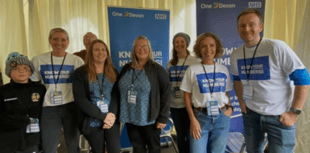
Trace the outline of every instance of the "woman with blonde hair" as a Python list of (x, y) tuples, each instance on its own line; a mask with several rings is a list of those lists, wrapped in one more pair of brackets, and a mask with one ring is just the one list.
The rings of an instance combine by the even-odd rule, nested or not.
[(118, 118), (119, 105), (117, 99), (118, 95), (116, 95), (115, 88), (113, 88), (117, 77), (117, 71), (113, 65), (107, 45), (101, 40), (94, 40), (89, 47), (89, 51), (86, 56), (86, 61), (85, 65), (75, 70), (73, 80), (73, 93), (80, 110), (78, 116), (81, 132), (85, 136), (91, 147), (93, 153), (104, 153), (106, 143), (107, 149), (109, 153), (115, 153), (120, 152), (119, 131), (120, 124)]
[(121, 70), (118, 81), (118, 87), (120, 95), (120, 121), (126, 124), (128, 136), (133, 148), (133, 153), (160, 153), (161, 148), (160, 143), (160, 137), (161, 129), (165, 127), (168, 120), (169, 110), (170, 89), (171, 85), (167, 74), (163, 67), (161, 66), (153, 60), (153, 55), (150, 41), (144, 36), (138, 36), (134, 43), (131, 56), (131, 62), (126, 64)]
[(35, 70), (31, 78), (34, 81), (39, 81), (46, 86), (47, 90), (44, 99), (42, 114), (42, 120), (41, 124), (42, 132), (42, 144), (44, 153), (56, 153), (59, 141), (59, 137), (62, 127), (63, 129), (67, 147), (69, 153), (75, 153), (79, 152), (79, 132), (76, 117), (76, 107), (73, 96), (72, 87), (72, 79), (74, 70), (84, 64), (82, 59), (74, 55), (67, 53), (66, 50), (69, 44), (69, 35), (63, 28), (55, 28), (50, 31), (48, 39), (53, 51), (36, 56), (32, 60)]

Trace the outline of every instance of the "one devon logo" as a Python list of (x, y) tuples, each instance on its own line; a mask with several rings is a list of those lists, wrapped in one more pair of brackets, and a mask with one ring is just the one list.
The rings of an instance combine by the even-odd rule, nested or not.
[(124, 12), (124, 17), (138, 18), (144, 18), (144, 14), (136, 14), (129, 12)]
[(213, 4), (213, 8), (216, 9), (223, 8), (221, 9), (230, 8), (236, 8), (236, 5), (234, 4), (226, 4), (215, 2)]

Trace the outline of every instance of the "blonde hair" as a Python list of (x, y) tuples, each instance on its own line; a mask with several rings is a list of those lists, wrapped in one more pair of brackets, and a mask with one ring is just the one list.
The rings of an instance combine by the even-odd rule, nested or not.
[(152, 60), (154, 59), (153, 51), (151, 45), (150, 41), (149, 40), (146, 36), (141, 35), (137, 37), (134, 41), (131, 53), (131, 63), (132, 61), (131, 67), (135, 67), (134, 68), (138, 66), (138, 60), (136, 56), (135, 51), (136, 42), (139, 40), (147, 40), (148, 45), (149, 49), (149, 59)]
[(216, 53), (214, 57), (214, 58), (218, 58), (222, 56), (223, 54), (223, 46), (220, 40), (215, 34), (211, 33), (203, 33), (199, 35), (197, 39), (193, 49), (194, 49), (194, 52), (196, 56), (200, 58), (202, 57), (201, 55), (200, 48), (200, 44), (206, 37), (210, 37), (214, 39), (216, 44)]
[(69, 36), (66, 30), (65, 30), (61, 28), (55, 28), (50, 31), (48, 39), (50, 40), (51, 39), (53, 34), (57, 32), (59, 32), (64, 33), (67, 37), (68, 41), (69, 40)]
[(95, 43), (99, 43), (103, 44), (106, 48), (107, 53), (107, 57), (104, 64), (104, 75), (108, 78), (111, 83), (112, 81), (112, 83), (116, 81), (117, 73), (116, 75), (116, 70), (112, 62), (110, 54), (106, 44), (102, 41), (102, 40), (98, 39), (93, 41), (92, 42), (90, 45), (89, 50), (86, 55), (86, 60), (85, 65), (86, 71), (88, 75), (88, 81), (91, 82), (96, 80), (97, 74), (95, 68), (93, 54), (93, 47)]

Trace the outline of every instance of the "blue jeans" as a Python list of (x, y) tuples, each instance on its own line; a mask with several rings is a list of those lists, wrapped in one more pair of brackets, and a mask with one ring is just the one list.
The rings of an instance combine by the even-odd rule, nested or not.
[(186, 109), (185, 107), (183, 108), (170, 108), (171, 116), (173, 120), (177, 135), (177, 139), (178, 149), (180, 153), (188, 153), (189, 151), (189, 137), (190, 123), (188, 114)]
[(267, 133), (268, 143), (268, 148), (269, 152), (274, 153), (293, 153), (293, 149), (295, 144), (295, 134), (296, 124), (290, 127), (283, 125), (279, 120), (279, 116), (274, 116), (262, 115), (255, 112), (247, 108), (247, 113), (243, 115), (245, 133), (246, 149), (248, 153), (263, 153), (263, 142), (265, 137), (265, 133)]
[(201, 138), (197, 140), (192, 137), (194, 136), (190, 136), (190, 152), (193, 153), (224, 153), (226, 147), (228, 136), (230, 125), (230, 117), (226, 116), (223, 112), (227, 109), (225, 109), (217, 116), (209, 116), (208, 117), (207, 112), (203, 112), (199, 111), (194, 108), (194, 111), (196, 118), (199, 122), (201, 129)]

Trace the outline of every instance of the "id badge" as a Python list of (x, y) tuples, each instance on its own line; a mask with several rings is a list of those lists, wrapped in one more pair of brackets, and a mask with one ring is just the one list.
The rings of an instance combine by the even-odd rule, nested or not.
[(61, 105), (63, 102), (62, 95), (62, 91), (53, 91), (55, 92), (51, 92), (51, 100), (52, 104), (57, 105)]
[(132, 104), (136, 104), (137, 92), (132, 90), (130, 90), (128, 91), (128, 95), (127, 99), (128, 103)]
[(108, 111), (108, 105), (106, 104), (102, 101), (97, 101), (97, 105), (100, 109), (102, 113), (107, 113)]
[(173, 89), (174, 94), (173, 92), (174, 98), (181, 98), (181, 91), (179, 87), (174, 87), (174, 91)]
[(208, 116), (215, 116), (219, 115), (219, 110), (218, 101), (214, 100), (215, 101), (207, 101), (207, 110)]
[(35, 118), (30, 118), (30, 123), (27, 127), (26, 129), (26, 133), (36, 133), (40, 132), (39, 121), (39, 119)]
[(243, 98), (248, 99), (252, 99), (254, 90), (253, 91), (253, 86), (252, 86), (245, 84), (243, 87)]

